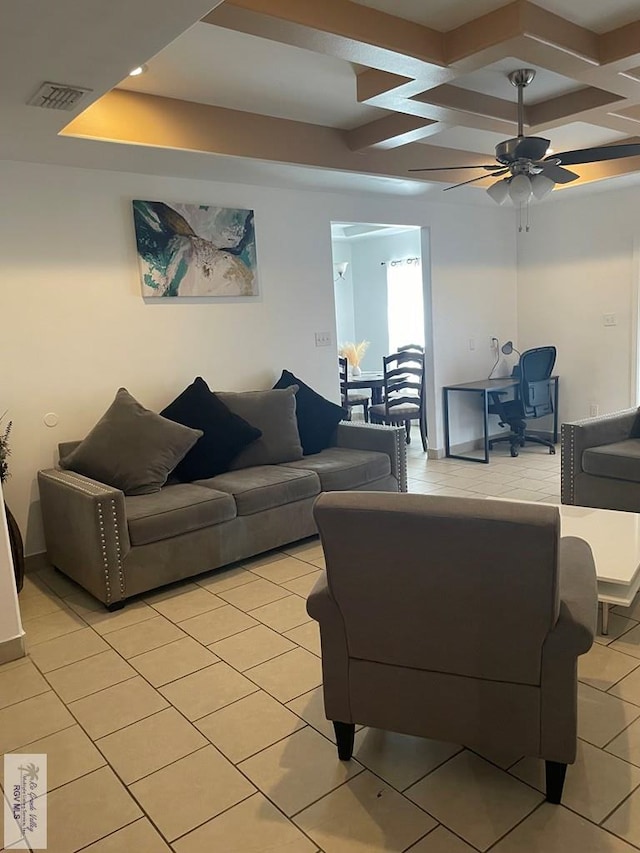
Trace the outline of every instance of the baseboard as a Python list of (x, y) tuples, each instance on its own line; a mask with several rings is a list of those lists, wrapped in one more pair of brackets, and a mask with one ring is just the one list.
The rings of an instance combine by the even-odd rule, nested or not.
[(51, 566), (47, 558), (47, 555), (45, 551), (25, 556), (25, 574), (32, 574), (43, 569)]
[(0, 665), (25, 657), (26, 653), (25, 636), (23, 632), (23, 634), (0, 643)]

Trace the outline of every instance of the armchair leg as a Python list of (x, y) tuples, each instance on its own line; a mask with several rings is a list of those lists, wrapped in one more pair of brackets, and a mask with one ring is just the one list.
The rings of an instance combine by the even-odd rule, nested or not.
[(546, 779), (546, 800), (551, 803), (556, 804), (560, 804), (563, 790), (567, 766), (566, 764), (550, 761), (545, 761)]
[(333, 721), (334, 728), (339, 756), (340, 760), (347, 761), (351, 759), (353, 751), (355, 731), (355, 724), (351, 723), (345, 723), (337, 721)]
[(120, 600), (105, 606), (109, 612), (115, 612), (120, 610), (125, 607), (125, 600)]

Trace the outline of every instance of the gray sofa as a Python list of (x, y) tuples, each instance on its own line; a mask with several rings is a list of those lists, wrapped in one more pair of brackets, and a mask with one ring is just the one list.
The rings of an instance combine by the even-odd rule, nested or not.
[[(212, 478), (191, 483), (168, 484), (154, 494), (126, 496), (120, 490), (73, 472), (56, 468), (38, 472), (47, 554), (51, 563), (111, 609), (121, 607), (128, 598), (163, 585), (241, 560), (317, 533), (311, 508), (322, 491), (347, 490), (406, 491), (406, 450), (403, 428), (345, 423), (338, 424), (333, 445), (319, 453), (291, 462), (232, 470)], [(60, 445), (61, 458), (71, 451), (77, 443)]]
[(615, 510), (640, 512), (640, 410), (633, 408), (598, 417), (562, 424), (562, 458), (561, 497), (562, 503)]

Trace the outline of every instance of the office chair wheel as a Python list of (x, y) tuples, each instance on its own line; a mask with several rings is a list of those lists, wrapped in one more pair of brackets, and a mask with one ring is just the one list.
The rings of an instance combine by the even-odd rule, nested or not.
[(549, 451), (550, 455), (554, 455), (556, 454), (556, 450), (553, 446), (549, 448)]
[(510, 454), (511, 452), (511, 457), (515, 458), (519, 456), (518, 455), (519, 452), (517, 447), (512, 446), (511, 449)]

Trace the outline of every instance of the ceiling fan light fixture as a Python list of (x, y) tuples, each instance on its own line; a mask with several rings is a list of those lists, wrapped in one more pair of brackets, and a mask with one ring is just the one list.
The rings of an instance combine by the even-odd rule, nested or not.
[(531, 198), (533, 193), (531, 181), (527, 175), (519, 174), (513, 177), (509, 184), (509, 195), (514, 204), (527, 204)]
[(540, 201), (547, 197), (555, 187), (555, 183), (553, 180), (542, 174), (538, 174), (533, 176), (530, 180), (533, 194), (536, 199)]
[(490, 198), (499, 205), (503, 205), (509, 196), (509, 184), (507, 179), (504, 179), (497, 181), (485, 190), (490, 197)]

